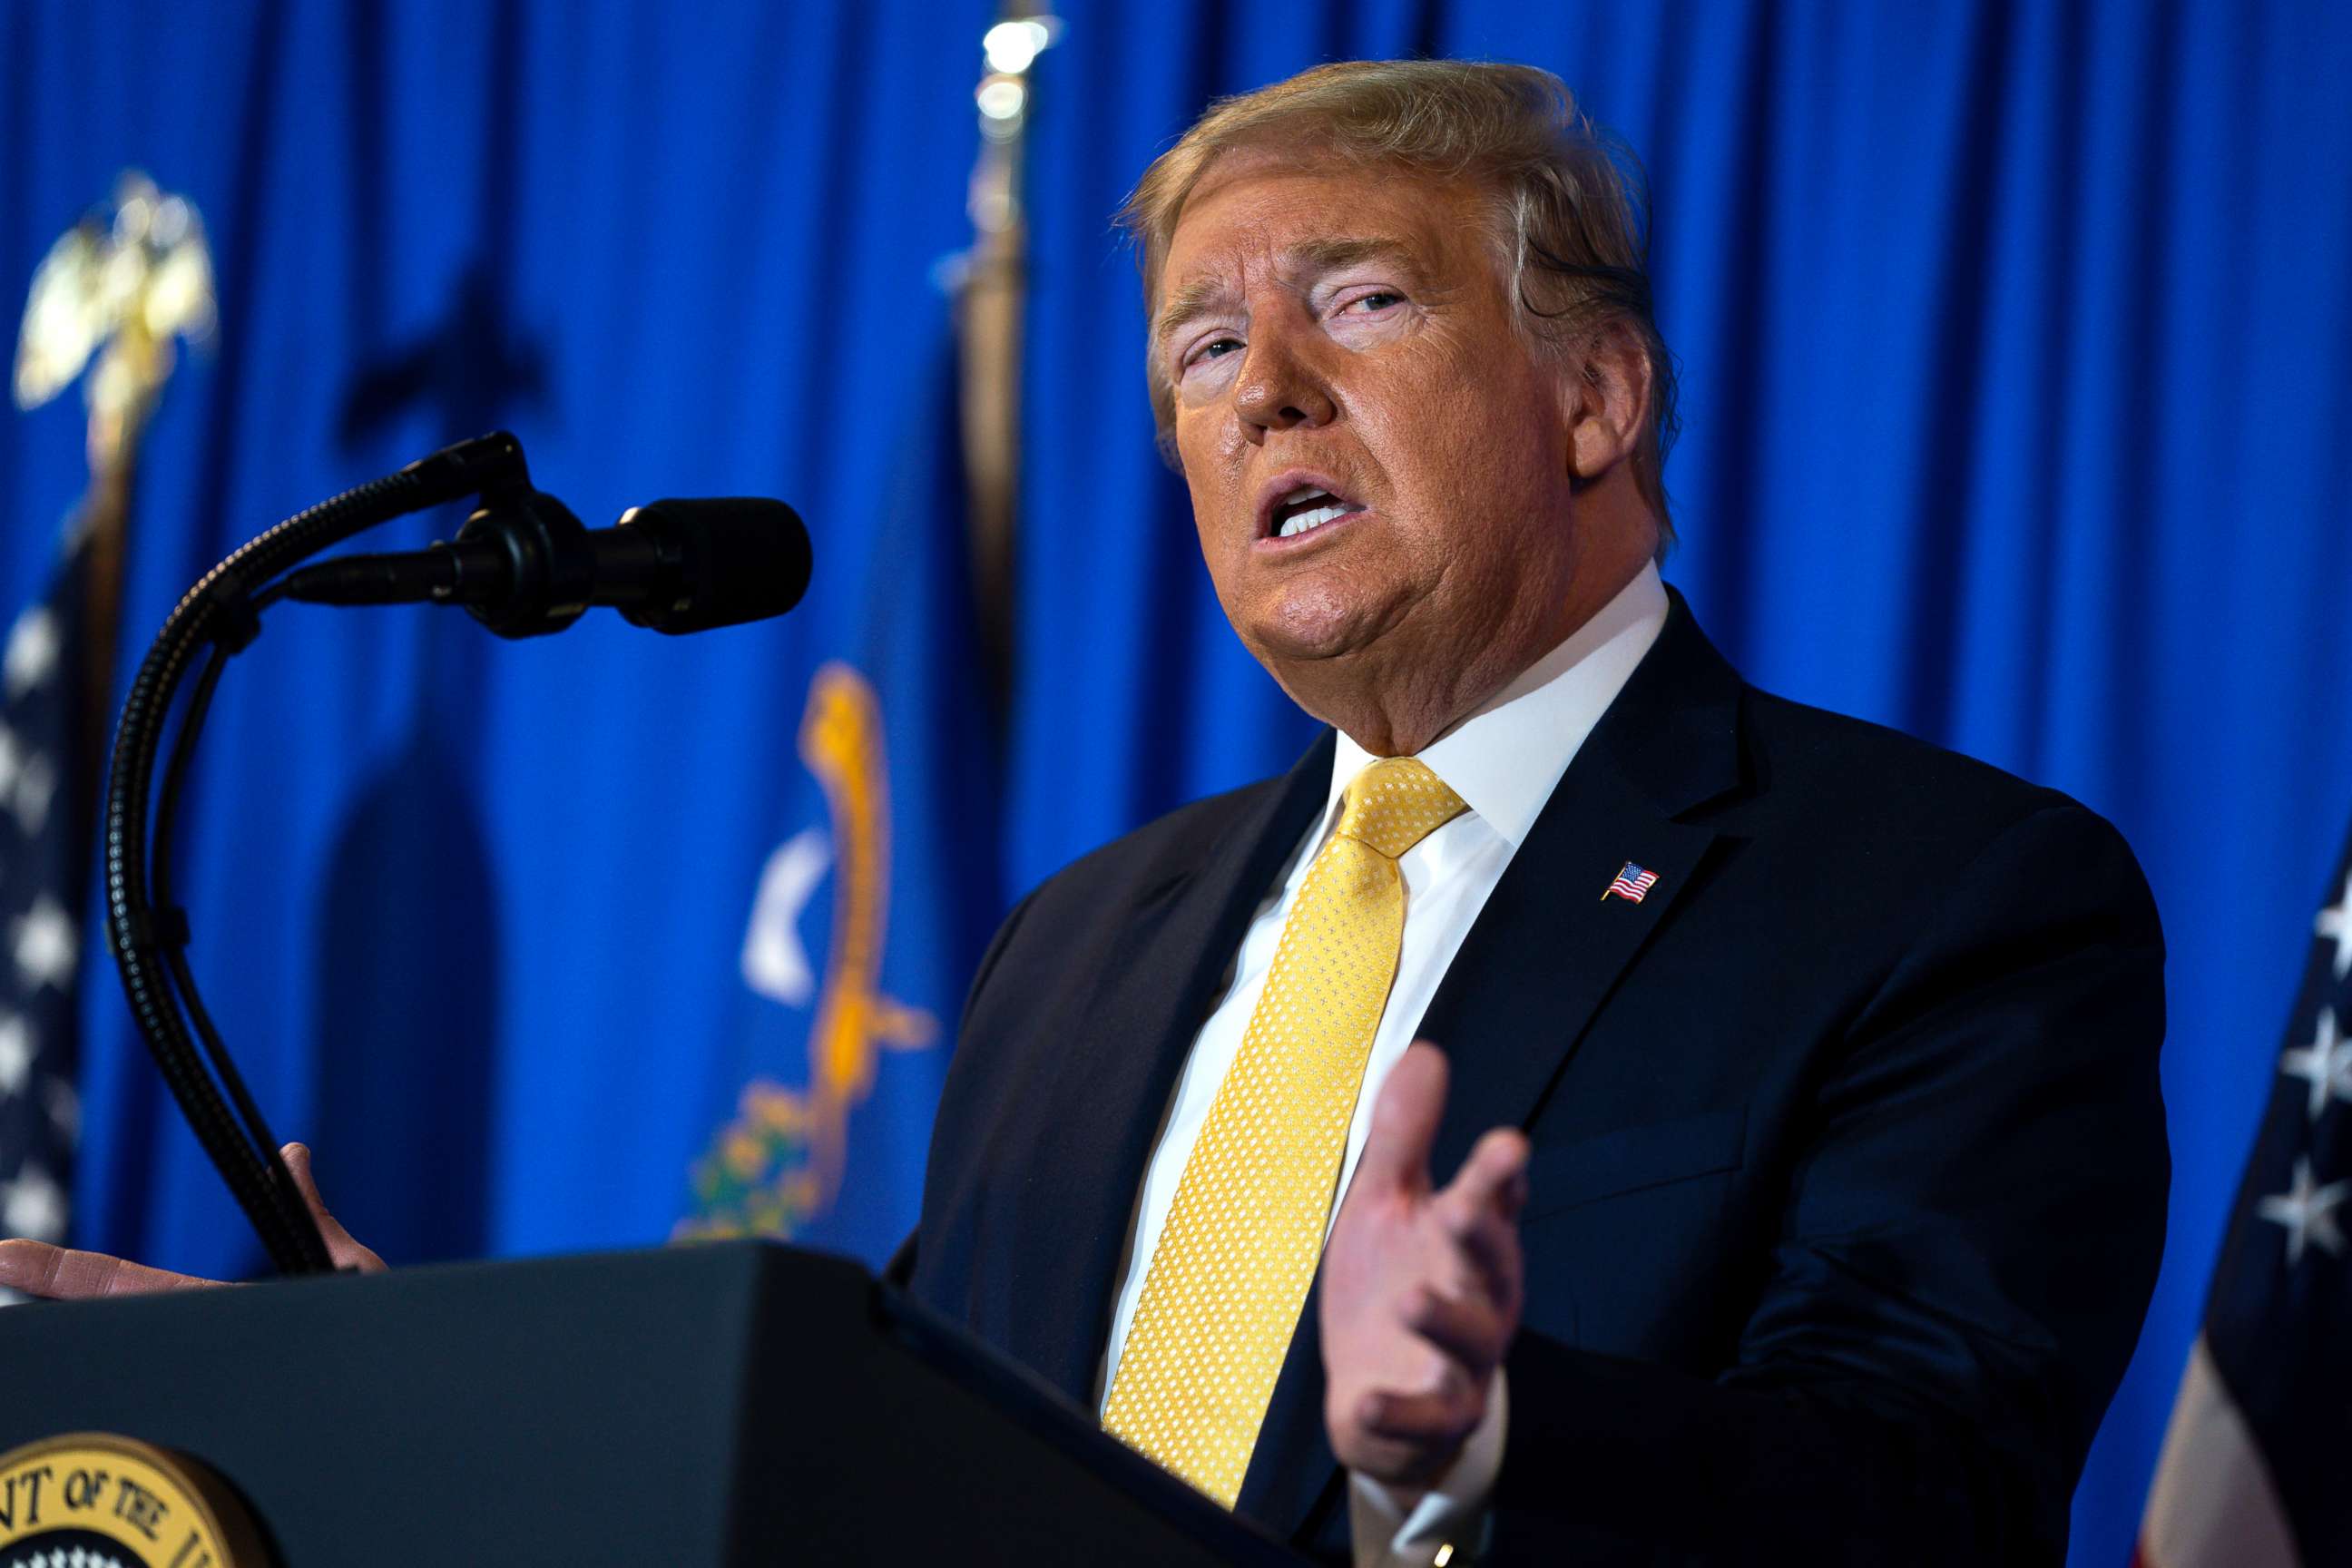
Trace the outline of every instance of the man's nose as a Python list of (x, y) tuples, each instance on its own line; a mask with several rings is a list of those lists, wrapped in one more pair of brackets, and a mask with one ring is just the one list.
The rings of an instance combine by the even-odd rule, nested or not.
[(1252, 337), (1236, 386), (1235, 407), (1245, 435), (1257, 441), (1268, 431), (1327, 424), (1336, 416), (1336, 405), (1325, 379), (1288, 331), (1261, 330)]

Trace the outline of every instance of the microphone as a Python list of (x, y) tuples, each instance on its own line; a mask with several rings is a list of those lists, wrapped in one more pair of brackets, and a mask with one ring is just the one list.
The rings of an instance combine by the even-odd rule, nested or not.
[(593, 605), (614, 606), (631, 623), (673, 636), (779, 616), (799, 603), (813, 570), (810, 540), (800, 517), (784, 502), (759, 498), (665, 500), (628, 510), (614, 527), (589, 531), (561, 501), (543, 492), (519, 489), (489, 495), (452, 540), (413, 552), (353, 554), (302, 567), (283, 579), (283, 595), (297, 601), (343, 605), (428, 603), (458, 605), (499, 636), (517, 638), (561, 632)]

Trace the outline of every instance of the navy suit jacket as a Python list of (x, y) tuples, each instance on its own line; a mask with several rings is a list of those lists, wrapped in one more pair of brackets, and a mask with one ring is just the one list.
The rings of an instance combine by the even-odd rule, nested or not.
[[(2133, 1347), (2161, 1252), (2168, 1162), (2158, 1083), (2162, 950), (2157, 914), (2129, 849), (2103, 820), (2063, 796), (1888, 731), (1780, 700), (1748, 688), (1705, 639), (1677, 595), (1665, 630), (1566, 773), (1456, 957), (1418, 1031), (1449, 1051), (1454, 1073), (1434, 1166), (1443, 1182), (1486, 1128), (1520, 1126), (1532, 1140), (1524, 1325), (1507, 1363), (1511, 1408), (1489, 1562), (2057, 1563), (2081, 1459)], [(1075, 863), (1028, 896), (1000, 931), (974, 982), (934, 1137), (908, 1287), (1086, 1406), (1093, 1398), (1134, 1205), (1177, 1076), (1255, 911), (1325, 798), (1333, 746), (1328, 733), (1286, 776), (1190, 805)], [(1237, 1510), (1323, 1557), (1345, 1560), (1348, 1508), (1324, 1426), (1316, 1300), (1308, 1300), (1253, 1458)], [(1600, 896), (1628, 859), (1660, 874), (1643, 902)]]

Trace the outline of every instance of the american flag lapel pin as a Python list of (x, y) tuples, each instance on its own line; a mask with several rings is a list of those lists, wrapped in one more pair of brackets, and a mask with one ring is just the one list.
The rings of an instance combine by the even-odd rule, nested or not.
[(1618, 896), (1636, 903), (1642, 902), (1648, 890), (1658, 881), (1658, 873), (1628, 860), (1601, 895), (1601, 902), (1612, 896)]

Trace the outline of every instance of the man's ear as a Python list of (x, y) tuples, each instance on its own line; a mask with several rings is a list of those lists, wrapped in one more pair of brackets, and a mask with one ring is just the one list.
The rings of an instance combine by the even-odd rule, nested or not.
[(1592, 482), (1633, 454), (1647, 424), (1653, 389), (1650, 359), (1636, 331), (1623, 321), (1605, 321), (1583, 332), (1577, 361), (1571, 365), (1567, 401), (1571, 475), (1580, 483)]

